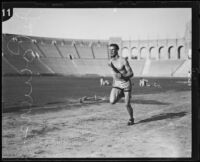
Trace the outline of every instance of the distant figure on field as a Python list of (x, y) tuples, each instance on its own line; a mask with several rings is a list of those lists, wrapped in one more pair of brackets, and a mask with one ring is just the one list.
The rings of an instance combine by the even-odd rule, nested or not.
[(154, 87), (161, 88), (161, 87), (158, 81), (155, 81), (153, 85)]
[(139, 82), (139, 86), (142, 87), (150, 85), (148, 84), (148, 80), (143, 78), (141, 78)]
[(107, 79), (106, 81), (104, 77), (101, 77), (100, 80), (100, 86), (103, 86), (110, 85), (109, 81)]

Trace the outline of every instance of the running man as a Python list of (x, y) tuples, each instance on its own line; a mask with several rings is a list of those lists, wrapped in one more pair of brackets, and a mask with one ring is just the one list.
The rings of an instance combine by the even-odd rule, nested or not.
[(133, 72), (126, 58), (123, 58), (118, 55), (119, 46), (116, 44), (110, 44), (109, 48), (110, 56), (111, 57), (108, 64), (111, 67), (113, 75), (113, 86), (110, 95), (110, 102), (111, 104), (115, 104), (120, 99), (123, 97), (125, 97), (125, 105), (128, 111), (130, 118), (127, 124), (129, 125), (133, 125), (134, 124), (133, 111), (132, 107), (130, 103), (132, 87), (131, 80), (130, 78), (133, 77)]

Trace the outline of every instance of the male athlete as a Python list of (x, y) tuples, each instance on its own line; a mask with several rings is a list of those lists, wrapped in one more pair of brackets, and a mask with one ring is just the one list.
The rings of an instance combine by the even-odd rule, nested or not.
[(118, 55), (119, 46), (116, 44), (110, 44), (109, 49), (111, 59), (109, 61), (108, 65), (111, 67), (113, 75), (113, 86), (110, 95), (110, 102), (111, 104), (115, 104), (117, 101), (123, 97), (125, 97), (125, 105), (128, 111), (130, 118), (127, 124), (130, 125), (134, 125), (133, 110), (130, 103), (132, 86), (131, 83), (131, 79), (129, 78), (133, 77), (133, 72), (126, 58), (123, 58)]

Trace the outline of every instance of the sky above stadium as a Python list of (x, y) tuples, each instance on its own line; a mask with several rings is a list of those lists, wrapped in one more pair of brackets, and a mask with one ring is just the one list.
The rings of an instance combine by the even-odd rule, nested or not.
[(184, 37), (185, 32), (186, 28), (186, 24), (191, 20), (191, 9), (187, 8), (162, 8), (158, 9), (154, 8), (142, 8), (144, 9), (136, 8), (125, 8), (127, 9), (117, 8), (94, 8), (90, 9), (86, 8), (83, 9), (79, 8), (74, 9), (70, 8), (66, 9), (53, 8), (49, 9), (39, 8), (14, 8), (14, 16), (9, 20), (2, 23), (2, 33), (18, 34), (34, 36), (46, 37), (61, 38), (84, 39), (108, 39), (111, 37), (120, 37), (124, 40), (150, 39), (154, 39), (179, 38)]

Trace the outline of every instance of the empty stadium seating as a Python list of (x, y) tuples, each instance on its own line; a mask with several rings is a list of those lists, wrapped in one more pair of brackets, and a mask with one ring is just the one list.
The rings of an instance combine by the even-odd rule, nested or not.
[(91, 58), (92, 60), (94, 58), (91, 47), (90, 47), (88, 43), (84, 43), (84, 45), (81, 41), (81, 43), (77, 43), (75, 46), (80, 57), (80, 58), (85, 59)]
[(75, 65), (76, 63), (77, 68), (81, 75), (91, 74), (103, 76), (109, 76), (111, 75), (108, 65), (108, 61), (106, 60), (87, 59), (78, 59), (74, 60)]
[(108, 49), (107, 44), (103, 43), (105, 44), (102, 43), (98, 43), (100, 44), (94, 44), (92, 47), (94, 54), (96, 59), (104, 59), (108, 58)]
[(29, 63), (28, 68), (29, 69), (33, 72), (32, 73), (37, 75), (40, 74), (54, 74), (54, 72), (48, 68), (48, 67), (41, 63), (39, 59), (37, 58), (34, 59)]
[(62, 54), (65, 58), (69, 58), (70, 60), (70, 54), (73, 60), (75, 57), (75, 59), (79, 58), (73, 45), (69, 45), (63, 44), (65, 45), (57, 45), (57, 46), (61, 52)]
[(99, 60), (94, 60), (96, 61), (96, 65), (98, 69), (98, 75), (103, 76), (111, 76), (112, 75), (110, 67), (108, 65), (108, 59), (103, 59)]
[[(14, 36), (8, 35), (10, 36), (4, 36), (4, 47), (2, 53), (3, 51), (3, 55), (2, 59), (4, 60), (4, 65), (6, 68), (5, 70), (9, 69), (10, 66), (13, 70), (8, 72), (15, 74), (17, 71), (20, 75), (24, 69), (26, 69), (30, 70), (32, 74), (47, 74), (52, 73), (51, 71), (39, 61), (39, 57), (43, 57), (42, 55), (35, 45), (31, 42), (31, 38), (30, 38), (26, 36), (18, 36), (12, 35)], [(13, 38), (16, 38), (16, 40), (13, 40)], [(30, 54), (31, 56), (33, 58), (30, 58)]]
[(34, 53), (40, 57), (45, 57), (42, 52), (38, 49), (36, 45), (32, 42), (34, 40), (30, 41), (32, 40), (28, 41), (21, 41), (21, 43), (19, 44), (23, 49), (24, 51), (28, 50), (32, 50)]
[(60, 58), (41, 58), (42, 62), (49, 66), (49, 68), (51, 68), (56, 74), (71, 75), (76, 75), (77, 73), (76, 67), (73, 64), (71, 60)]
[(9, 34), (4, 34), (2, 37), (2, 53), (3, 51), (6, 56), (9, 52), (10, 55), (20, 55), (19, 41), (18, 43), (17, 38), (17, 36)]
[[(3, 75), (12, 73), (14, 74), (21, 73), (21, 69), (22, 70), (26, 68), (30, 70), (34, 74), (50, 74), (73, 75), (88, 75), (111, 76), (111, 71), (108, 65), (108, 54), (107, 43), (109, 42), (103, 41), (98, 41), (92, 40), (88, 41), (84, 40), (62, 39), (42, 38), (38, 37), (26, 36), (10, 34), (3, 34), (2, 39), (2, 65)], [(129, 60), (130, 66), (131, 66), (136, 77), (144, 76), (153, 77), (187, 77), (188, 73), (191, 69), (191, 60), (185, 59), (171, 59), (173, 60), (165, 59), (157, 60), (149, 58), (151, 59), (132, 60), (134, 59)], [(31, 58), (31, 61), (26, 60)]]
[(15, 74), (19, 74), (19, 71), (11, 64), (2, 56), (2, 74), (5, 75)]
[(4, 52), (4, 57), (9, 63), (10, 64), (14, 66), (19, 72), (20, 70), (25, 68), (27, 64), (26, 65), (26, 60), (24, 59), (22, 55), (16, 55), (12, 54), (9, 50), (5, 50), (4, 48), (3, 54)]
[(91, 67), (92, 62), (91, 61), (93, 60), (89, 60), (89, 63), (87, 59), (76, 59), (75, 61), (74, 59), (74, 64), (75, 64), (78, 70), (81, 75), (91, 74), (95, 74), (94, 66), (93, 68), (91, 68), (92, 66)]
[(42, 38), (38, 40), (37, 43), (37, 44), (46, 56), (46, 57), (50, 57), (61, 58), (61, 55), (60, 55), (58, 50), (56, 48), (53, 42), (53, 40), (43, 39)]
[(36, 58), (36, 57), (30, 60), (26, 60), (25, 57), (26, 56), (19, 56), (7, 54), (4, 57), (4, 63), (6, 59), (6, 63), (10, 65), (10, 66), (15, 68), (12, 68), (17, 70), (20, 74), (21, 70), (26, 69), (30, 70), (32, 74), (52, 74), (52, 72), (45, 66), (40, 62), (38, 58)]

